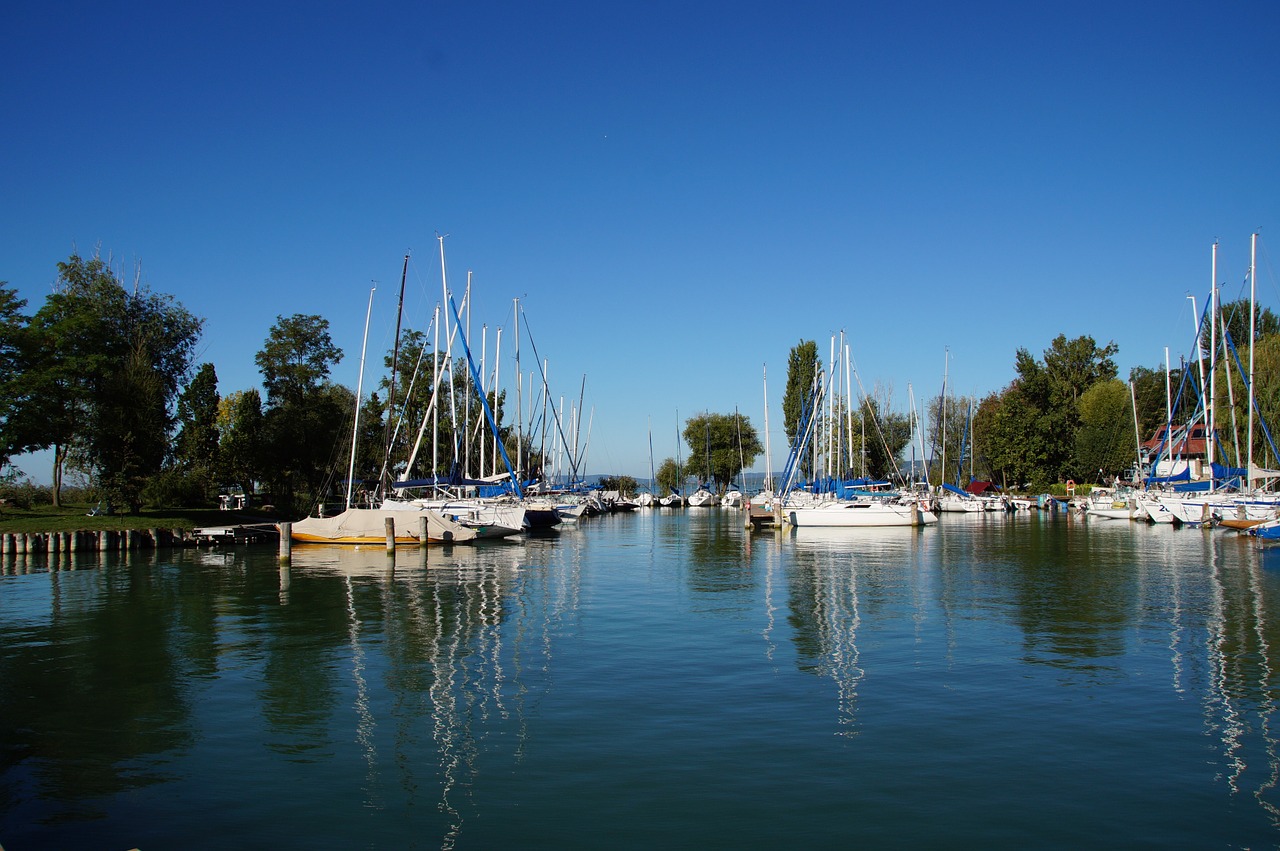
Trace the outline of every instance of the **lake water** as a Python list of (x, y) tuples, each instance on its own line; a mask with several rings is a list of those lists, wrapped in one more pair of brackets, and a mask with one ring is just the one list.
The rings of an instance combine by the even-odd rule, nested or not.
[(0, 843), (9, 851), (32, 849), (419, 848), (891, 847), (1004, 848), (1255, 848), (1280, 846), (1280, 719), (1276, 715), (1280, 644), (1280, 555), (1234, 534), (1047, 516), (945, 516), (936, 528), (748, 533), (738, 513), (714, 509), (610, 515), (546, 537), (429, 551), (295, 547), (291, 568), (281, 571), (272, 547), (6, 558), (0, 578)]

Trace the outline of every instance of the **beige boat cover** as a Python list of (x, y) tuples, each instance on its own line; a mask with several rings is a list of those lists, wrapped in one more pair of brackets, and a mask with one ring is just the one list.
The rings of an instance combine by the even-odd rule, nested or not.
[(394, 518), (396, 543), (419, 543), (420, 518), (426, 517), (428, 543), (456, 543), (470, 541), (476, 538), (476, 531), (445, 518), (430, 509), (406, 510), (401, 509), (393, 510), (352, 508), (332, 517), (309, 517), (291, 524), (291, 537), (293, 541), (373, 544), (386, 542), (386, 518)]

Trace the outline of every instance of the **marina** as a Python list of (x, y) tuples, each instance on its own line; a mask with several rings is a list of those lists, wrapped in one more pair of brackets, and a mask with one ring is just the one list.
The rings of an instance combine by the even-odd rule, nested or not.
[(646, 509), (604, 515), (510, 538), (426, 547), (296, 545), (283, 565), (273, 545), (9, 554), (0, 561), (0, 843), (6, 848), (320, 847), (431, 848), (744, 847), (1273, 847), (1280, 843), (1280, 755), (1276, 731), (1280, 551), (1229, 530), (1092, 520), (1076, 512), (947, 513), (930, 526), (749, 530), (740, 511)]

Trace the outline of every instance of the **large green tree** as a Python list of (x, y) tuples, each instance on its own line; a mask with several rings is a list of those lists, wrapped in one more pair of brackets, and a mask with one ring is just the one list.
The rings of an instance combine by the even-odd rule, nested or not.
[(211, 477), (218, 465), (218, 414), (220, 399), (217, 387), (217, 376), (215, 366), (204, 362), (178, 399), (177, 414), (179, 430), (175, 443), (175, 460), (186, 469), (206, 471)]
[[(797, 444), (802, 416), (814, 414), (807, 407), (813, 403), (815, 383), (821, 374), (816, 342), (801, 340), (789, 353), (786, 385), (782, 402), (784, 426), (789, 445), (793, 447)], [(800, 460), (800, 474), (806, 478), (812, 474), (811, 453), (805, 453)]]
[(267, 392), (267, 407), (278, 407), (303, 400), (328, 380), (332, 367), (341, 362), (344, 353), (333, 344), (329, 331), (329, 320), (317, 315), (296, 314), (289, 317), (279, 316), (269, 332), (263, 348), (254, 356), (263, 378), (263, 385)]
[(56, 288), (32, 320), (32, 354), (23, 382), (32, 413), (46, 427), (40, 448), (54, 448), (54, 503), (58, 504), (64, 467), (73, 450), (85, 468), (95, 476), (104, 496), (136, 511), (140, 508), (142, 487), (159, 471), (167, 455), (174, 420), (173, 403), (187, 377), (203, 323), (171, 298), (136, 284), (130, 291), (99, 256), (87, 259), (75, 254), (60, 264)]
[(265, 462), (264, 453), (264, 419), (260, 393), (255, 387), (248, 390), (232, 392), (219, 401), (217, 420), (219, 443), (219, 476), (223, 485), (239, 485), (248, 493), (254, 493)]
[(1118, 349), (1112, 342), (1099, 347), (1092, 337), (1084, 336), (1070, 340), (1060, 334), (1044, 352), (1044, 361), (1037, 360), (1025, 347), (1015, 353), (1016, 379), (1000, 394), (998, 403), (987, 403), (977, 435), (994, 471), (1008, 481), (1042, 487), (1075, 475), (1076, 436), (1080, 425), (1079, 399), (1095, 384), (1115, 378), (1116, 368), (1112, 357)]
[(673, 491), (680, 491), (683, 487), (686, 477), (685, 468), (673, 458), (666, 458), (660, 464), (655, 474), (655, 478), (662, 496)]
[(1129, 386), (1115, 378), (1097, 382), (1082, 394), (1079, 401), (1079, 425), (1075, 437), (1075, 457), (1071, 474), (1076, 480), (1102, 483), (1130, 468), (1135, 464), (1137, 453), (1137, 442), (1134, 432)]
[(713, 483), (721, 493), (763, 450), (757, 432), (745, 415), (736, 412), (732, 414), (706, 413), (692, 417), (686, 421), (683, 433), (684, 442), (690, 447), (690, 455), (684, 468), (690, 473)]
[(332, 343), (328, 321), (320, 316), (299, 314), (289, 317), (278, 317), (256, 358), (268, 396), (263, 421), (261, 478), (280, 507), (297, 514), (309, 512), (316, 504), (337, 493), (340, 476), (345, 476), (350, 449), (350, 431), (354, 409), (354, 393), (328, 380), (332, 367), (342, 360), (343, 352)]
[(30, 317), (22, 313), (28, 302), (17, 297), (17, 292), (0, 281), (0, 469), (6, 467), (14, 456), (38, 447), (41, 443), (41, 429), (33, 416), (23, 416), (29, 390), (24, 388), (28, 354)]

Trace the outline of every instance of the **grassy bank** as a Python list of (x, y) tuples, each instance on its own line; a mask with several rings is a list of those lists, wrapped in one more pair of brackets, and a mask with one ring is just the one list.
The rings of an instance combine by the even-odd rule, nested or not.
[(29, 508), (22, 508), (7, 504), (0, 507), (0, 533), (44, 533), (48, 532), (145, 530), (155, 528), (188, 530), (207, 526), (270, 523), (280, 519), (272, 515), (254, 512), (230, 512), (213, 509), (158, 509), (144, 510), (137, 514), (91, 514), (94, 504), (69, 504), (58, 508), (48, 505), (34, 505)]

